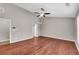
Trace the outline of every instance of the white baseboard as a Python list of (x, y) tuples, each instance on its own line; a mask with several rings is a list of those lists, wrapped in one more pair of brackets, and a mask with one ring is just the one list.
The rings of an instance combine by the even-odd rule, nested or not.
[(5, 40), (0, 40), (0, 42), (10, 41), (9, 40), (9, 39)]
[(10, 40), (10, 43), (15, 43), (20, 41), (27, 40), (32, 38), (34, 37), (26, 37), (28, 38), (24, 38), (15, 40)]
[(79, 53), (79, 47), (77, 42), (75, 40), (75, 44), (78, 51)]
[(41, 36), (53, 38), (57, 38), (61, 40), (71, 41), (74, 42), (76, 40), (72, 40), (65, 38), (56, 37), (52, 36), (47, 36), (43, 35)]
[(11, 43), (8, 41), (10, 40), (6, 41), (0, 42), (0, 45), (3, 45)]

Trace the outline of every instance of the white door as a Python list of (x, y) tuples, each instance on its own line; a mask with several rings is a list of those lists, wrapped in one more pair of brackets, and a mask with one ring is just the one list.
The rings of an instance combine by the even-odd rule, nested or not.
[(39, 37), (40, 33), (40, 24), (37, 24), (37, 23), (33, 25), (33, 36), (35, 37)]
[(10, 41), (10, 20), (6, 19), (0, 18), (0, 42), (6, 41)]

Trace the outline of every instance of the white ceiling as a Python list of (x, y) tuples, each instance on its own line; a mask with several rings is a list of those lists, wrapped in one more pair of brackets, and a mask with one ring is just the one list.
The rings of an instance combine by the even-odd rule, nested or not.
[(66, 4), (64, 3), (15, 3), (15, 5), (16, 5), (27, 10), (31, 12), (37, 12), (35, 11), (40, 12), (41, 12), (40, 8), (44, 8), (46, 12), (50, 12), (51, 14), (47, 17), (75, 17), (78, 12), (78, 3), (70, 3), (70, 6), (66, 6)]

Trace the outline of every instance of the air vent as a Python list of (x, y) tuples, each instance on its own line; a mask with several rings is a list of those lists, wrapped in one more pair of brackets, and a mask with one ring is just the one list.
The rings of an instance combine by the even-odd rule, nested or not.
[(65, 6), (70, 6), (70, 3), (65, 3)]

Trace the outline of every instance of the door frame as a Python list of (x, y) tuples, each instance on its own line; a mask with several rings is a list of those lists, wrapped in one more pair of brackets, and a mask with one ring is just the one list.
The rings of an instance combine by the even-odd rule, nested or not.
[(0, 21), (4, 21), (9, 22), (9, 43), (11, 43), (11, 19), (4, 18), (0, 18)]

